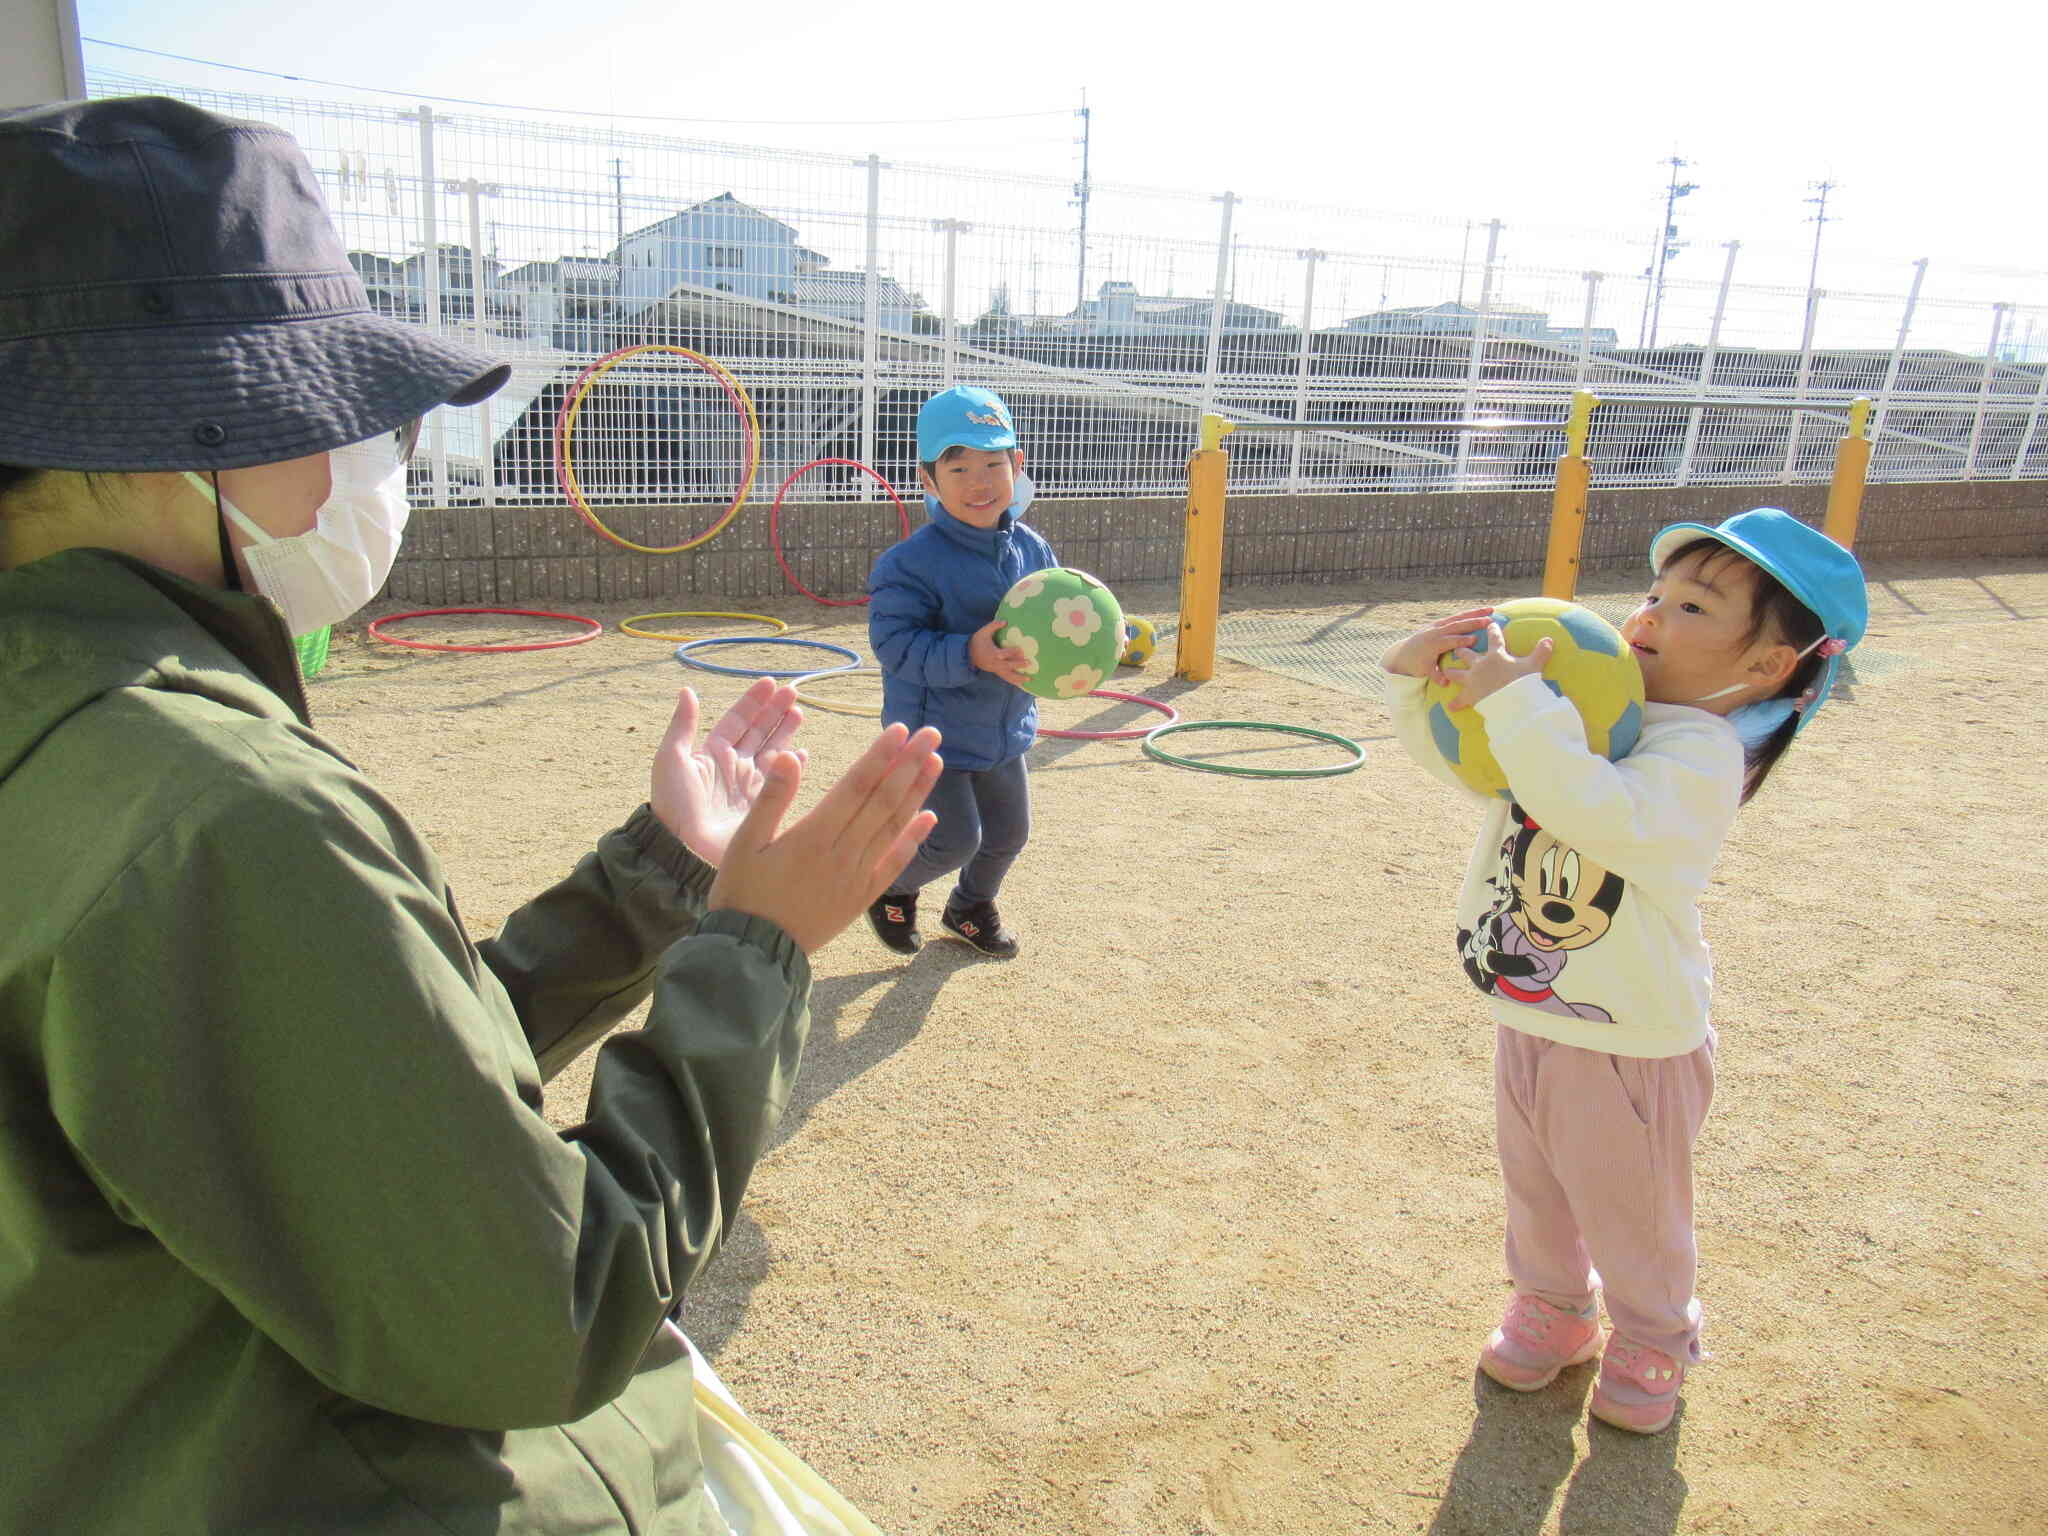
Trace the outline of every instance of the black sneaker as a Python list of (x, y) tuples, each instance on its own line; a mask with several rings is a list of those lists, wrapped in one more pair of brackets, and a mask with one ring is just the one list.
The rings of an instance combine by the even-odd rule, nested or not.
[(916, 926), (916, 893), (906, 896), (886, 893), (867, 908), (867, 918), (877, 937), (890, 949), (905, 955), (916, 954), (922, 947), (923, 940)]
[(1006, 959), (1016, 957), (1020, 948), (1019, 941), (1013, 933), (1005, 928), (994, 903), (986, 901), (965, 906), (949, 900), (940, 918), (941, 929), (986, 955)]

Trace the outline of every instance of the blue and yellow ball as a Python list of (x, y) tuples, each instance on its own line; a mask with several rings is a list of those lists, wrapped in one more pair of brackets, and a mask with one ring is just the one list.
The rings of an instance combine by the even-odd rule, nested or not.
[(1156, 651), (1156, 634), (1153, 625), (1143, 617), (1127, 615), (1125, 619), (1125, 648), (1118, 665), (1125, 667), (1143, 668)]
[(1120, 606), (1108, 587), (1090, 574), (1071, 568), (1050, 566), (1016, 581), (998, 605), (997, 617), (1005, 623), (996, 633), (997, 645), (1022, 649), (1028, 654), (1026, 690), (1043, 699), (1076, 698), (1102, 686), (1124, 652), (1125, 623)]
[[(1630, 648), (1611, 624), (1581, 604), (1538, 596), (1498, 604), (1493, 615), (1511, 655), (1527, 656), (1541, 638), (1550, 637), (1555, 645), (1541, 675), (1553, 692), (1573, 703), (1581, 717), (1588, 749), (1614, 761), (1631, 752), (1641, 732), (1645, 694), (1641, 670)], [(1478, 792), (1512, 799), (1508, 781), (1486, 741), (1485, 721), (1477, 709), (1451, 709), (1450, 702), (1461, 690), (1455, 679), (1450, 685), (1426, 684), (1427, 721), (1435, 746), (1460, 780)], [(1484, 651), (1488, 642), (1483, 632), (1475, 640), (1474, 649)], [(1446, 659), (1446, 670), (1462, 670), (1466, 663)]]

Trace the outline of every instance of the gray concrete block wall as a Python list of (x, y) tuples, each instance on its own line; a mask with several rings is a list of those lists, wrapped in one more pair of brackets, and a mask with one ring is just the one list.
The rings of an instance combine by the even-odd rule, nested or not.
[[(681, 555), (646, 555), (607, 542), (565, 506), (416, 509), (385, 595), (421, 606), (541, 606), (582, 602), (713, 607), (796, 593), (773, 556), (768, 507), (748, 505), (715, 538)], [(1549, 492), (1231, 497), (1226, 512), (1224, 585), (1317, 584), (1397, 576), (1469, 575), (1489, 589), (1541, 577), (1552, 501)], [(2036, 558), (2048, 555), (2048, 481), (1882, 484), (1866, 491), (1855, 547), (1868, 566), (1922, 560)], [(1185, 503), (1175, 498), (1040, 501), (1030, 518), (1066, 560), (1116, 585), (1179, 580)], [(1815, 485), (1593, 490), (1580, 557), (1584, 570), (1640, 565), (1655, 530), (1675, 520), (1714, 523), (1751, 506), (1776, 505), (1817, 524), (1825, 513), (1827, 486)], [(898, 536), (900, 525), (892, 503), (786, 503), (776, 520), (785, 557), (806, 585), (828, 598), (858, 597), (874, 557)], [(715, 506), (606, 510), (607, 526), (640, 544), (678, 543), (707, 527)], [(913, 529), (924, 520), (921, 505), (907, 508)]]

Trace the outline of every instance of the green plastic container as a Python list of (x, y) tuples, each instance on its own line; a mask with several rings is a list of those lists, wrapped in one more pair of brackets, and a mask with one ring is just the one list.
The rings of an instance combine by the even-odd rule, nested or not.
[(324, 667), (327, 661), (331, 631), (331, 625), (295, 638), (295, 644), (303, 676), (308, 680), (314, 678)]

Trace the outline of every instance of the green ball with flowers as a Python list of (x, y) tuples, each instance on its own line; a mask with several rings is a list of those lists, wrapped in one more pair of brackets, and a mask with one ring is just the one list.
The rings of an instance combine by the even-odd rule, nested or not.
[(1126, 644), (1122, 608), (1109, 588), (1087, 572), (1055, 565), (1018, 579), (1000, 601), (996, 617), (1004, 622), (995, 635), (997, 645), (1026, 652), (1027, 691), (1045, 699), (1076, 698), (1102, 686), (1120, 660)]

